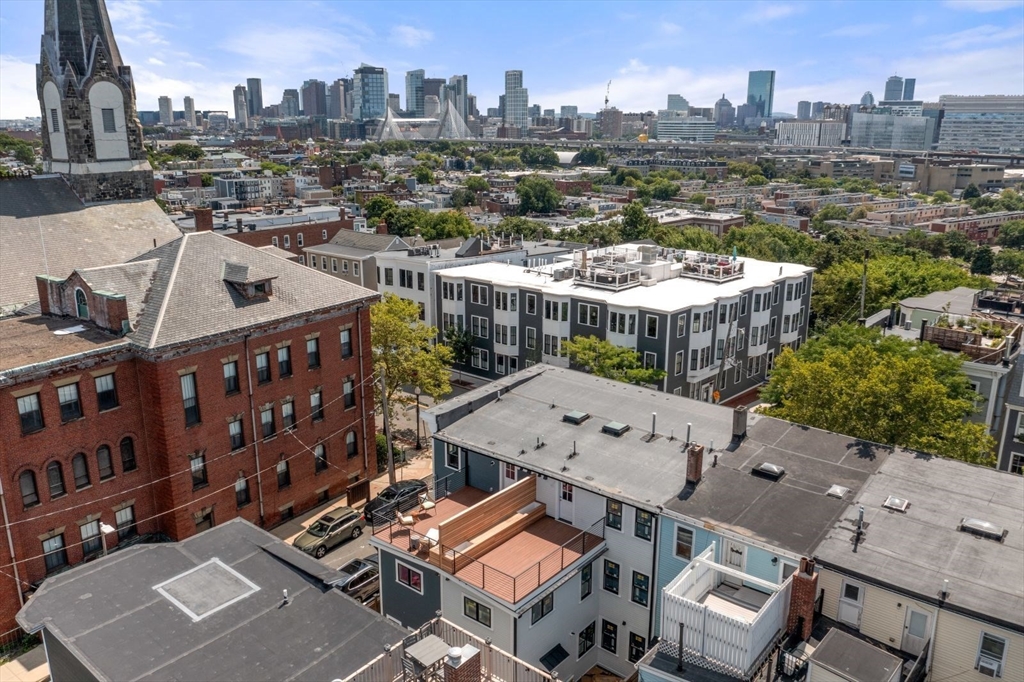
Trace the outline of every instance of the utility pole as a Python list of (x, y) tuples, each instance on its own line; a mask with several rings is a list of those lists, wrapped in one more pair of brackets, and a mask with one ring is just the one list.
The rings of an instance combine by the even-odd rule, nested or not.
[(388, 458), (388, 470), (389, 484), (394, 485), (396, 481), (394, 462), (394, 457), (392, 435), (389, 414), (389, 408), (387, 394), (386, 371), (386, 366), (381, 364), (381, 380), (382, 402), (385, 432), (387, 444)]
[(868, 260), (870, 251), (865, 248), (864, 255), (861, 287), (860, 302), (860, 313), (858, 322), (860, 326), (864, 326), (866, 323), (865, 312), (866, 292), (867, 278)]

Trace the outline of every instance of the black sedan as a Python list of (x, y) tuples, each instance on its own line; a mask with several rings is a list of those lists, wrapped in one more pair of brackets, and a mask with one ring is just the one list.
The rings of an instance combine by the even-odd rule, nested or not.
[(428, 492), (428, 485), (423, 480), (413, 479), (414, 480), (399, 481), (381, 491), (376, 498), (367, 503), (364, 509), (364, 514), (368, 522), (372, 524), (375, 519), (383, 519), (390, 520), (394, 515), (396, 509), (401, 512), (407, 511), (418, 505), (420, 496)]

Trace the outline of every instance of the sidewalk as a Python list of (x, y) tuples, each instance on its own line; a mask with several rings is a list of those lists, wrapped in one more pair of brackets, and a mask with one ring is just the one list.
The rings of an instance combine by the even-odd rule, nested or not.
[(49, 670), (46, 659), (44, 646), (39, 645), (31, 649), (12, 661), (0, 666), (0, 682), (43, 682), (49, 679)]

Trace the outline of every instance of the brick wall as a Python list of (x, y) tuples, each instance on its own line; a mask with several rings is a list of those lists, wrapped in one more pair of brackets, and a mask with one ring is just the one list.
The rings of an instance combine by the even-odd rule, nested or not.
[(790, 608), (787, 623), (787, 631), (798, 635), (801, 640), (808, 640), (813, 626), (815, 604), (817, 593), (818, 576), (815, 570), (815, 561), (803, 557), (800, 562), (799, 570), (792, 575), (792, 590), (790, 600)]
[[(341, 229), (353, 230), (354, 222), (352, 216), (335, 221), (289, 225), (252, 231), (246, 230), (239, 232), (230, 228), (223, 234), (231, 238), (254, 247), (260, 247), (273, 245), (293, 253), (297, 256), (304, 255), (303, 247), (326, 243), (332, 239)], [(300, 233), (302, 237), (302, 246), (298, 242)], [(326, 230), (326, 238), (322, 235)]]

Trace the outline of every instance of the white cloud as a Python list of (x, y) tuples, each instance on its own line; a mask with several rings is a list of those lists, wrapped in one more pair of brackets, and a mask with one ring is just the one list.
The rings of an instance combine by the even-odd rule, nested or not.
[(40, 107), (35, 87), (36, 79), (35, 64), (10, 55), (0, 55), (0, 72), (3, 76), (0, 80), (0, 118), (18, 119), (23, 117), (40, 115)]
[(801, 7), (791, 4), (783, 4), (762, 2), (755, 5), (754, 8), (743, 17), (744, 21), (751, 23), (772, 21), (787, 17), (802, 11)]
[(619, 73), (625, 75), (625, 74), (644, 73), (649, 72), (649, 67), (640, 60), (635, 58), (631, 58), (626, 66), (619, 69)]
[(951, 34), (934, 36), (929, 39), (928, 44), (937, 45), (949, 50), (956, 50), (975, 45), (982, 45), (989, 46), (1009, 40), (1018, 41), (1024, 34), (1024, 24), (1006, 27), (985, 24)]
[(659, 30), (663, 35), (671, 36), (679, 34), (682, 30), (681, 26), (672, 22), (666, 21), (660, 23)]
[(152, 65), (159, 66), (165, 66), (164, 62), (154, 57), (147, 58), (147, 63)]
[(865, 37), (874, 35), (888, 28), (888, 24), (876, 23), (870, 23), (866, 24), (857, 24), (844, 26), (831, 31), (825, 34), (825, 36), (834, 37)]
[(412, 48), (419, 47), (429, 42), (433, 39), (433, 34), (430, 30), (417, 28), (407, 25), (399, 25), (392, 28), (391, 33), (391, 41), (402, 46)]
[(1000, 11), (1014, 8), (1019, 9), (1024, 9), (1024, 3), (1020, 0), (946, 0), (944, 5), (952, 9), (963, 10), (986, 13)]

